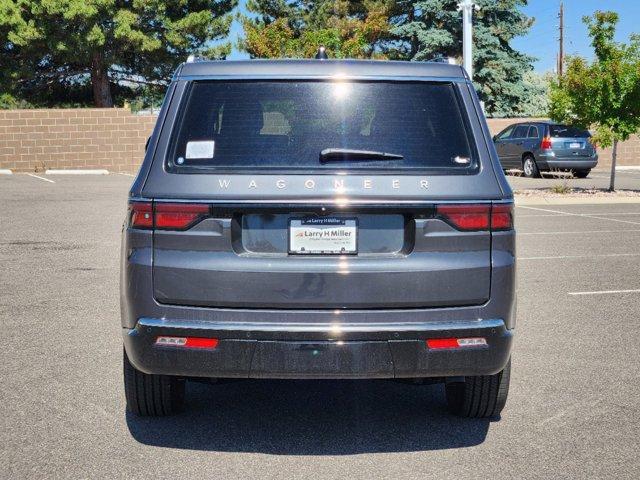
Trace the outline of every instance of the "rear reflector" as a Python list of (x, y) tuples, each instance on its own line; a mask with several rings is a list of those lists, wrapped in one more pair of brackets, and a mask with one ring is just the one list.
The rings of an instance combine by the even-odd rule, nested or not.
[(219, 339), (213, 338), (187, 337), (159, 336), (154, 344), (162, 346), (173, 346), (189, 348), (206, 348), (213, 349), (217, 347)]
[(169, 203), (155, 203), (155, 227), (158, 229), (184, 230), (194, 225), (207, 216), (210, 210), (208, 205), (204, 204), (191, 204)]
[(152, 210), (152, 206), (151, 202), (132, 202), (129, 204), (130, 218), (130, 226), (134, 228), (140, 228), (145, 229), (152, 228), (153, 224)]
[(481, 337), (474, 337), (472, 338), (448, 338), (428, 339), (426, 343), (429, 349), (454, 349), (472, 347), (486, 346), (487, 344), (486, 339)]

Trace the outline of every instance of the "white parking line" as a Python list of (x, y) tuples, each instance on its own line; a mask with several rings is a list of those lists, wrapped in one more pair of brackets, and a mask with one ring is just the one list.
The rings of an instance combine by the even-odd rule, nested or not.
[(107, 175), (109, 174), (108, 170), (104, 169), (49, 169), (45, 171), (45, 175)]
[(119, 174), (124, 176), (135, 177), (135, 175), (128, 173), (122, 172), (118, 172)]
[(517, 234), (518, 236), (535, 235), (553, 235), (576, 234), (586, 234), (609, 233), (613, 233), (640, 232), (640, 229), (629, 229), (625, 230), (603, 230), (581, 231), (570, 231), (542, 232), (518, 232)]
[(572, 295), (576, 296), (581, 295), (594, 295), (609, 294), (632, 293), (640, 293), (640, 289), (633, 289), (629, 290), (614, 290), (602, 291), (580, 292), (568, 292), (568, 295)]
[(587, 214), (583, 214), (567, 212), (556, 210), (546, 209), (535, 207), (521, 206), (520, 208), (530, 209), (533, 210), (559, 214), (561, 215), (572, 216), (604, 220), (616, 222), (623, 223), (627, 224), (640, 225), (640, 222), (635, 222), (624, 220), (609, 218)]
[(46, 182), (55, 183), (55, 181), (33, 174), (29, 173), (26, 173), (26, 175), (42, 180)]
[(619, 257), (640, 256), (640, 253), (619, 253), (617, 254), (600, 254), (578, 255), (572, 255), (550, 256), (526, 257), (517, 257), (518, 260), (544, 260), (567, 259), (594, 258), (603, 257)]

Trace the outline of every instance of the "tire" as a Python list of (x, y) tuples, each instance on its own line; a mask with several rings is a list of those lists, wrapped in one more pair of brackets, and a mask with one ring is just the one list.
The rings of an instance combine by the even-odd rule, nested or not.
[(466, 377), (464, 382), (446, 383), (445, 387), (447, 404), (450, 412), (461, 417), (474, 418), (482, 418), (497, 417), (505, 406), (508, 394), (510, 379), (510, 359), (504, 369), (496, 374), (492, 375)]
[(583, 178), (587, 178), (591, 170), (592, 169), (580, 169), (578, 170), (573, 170), (572, 172), (574, 177), (582, 179)]
[(170, 376), (146, 374), (136, 369), (130, 362), (125, 351), (123, 356), (124, 372), (124, 384), (127, 408), (129, 412), (139, 416), (166, 416), (176, 413), (182, 409), (184, 403), (185, 383), (184, 379)]
[(523, 158), (523, 168), (524, 176), (530, 178), (540, 178), (540, 172), (535, 161), (534, 156), (528, 155)]

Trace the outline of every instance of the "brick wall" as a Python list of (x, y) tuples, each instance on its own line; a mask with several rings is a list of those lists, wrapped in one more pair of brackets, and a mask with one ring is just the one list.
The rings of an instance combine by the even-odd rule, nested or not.
[(0, 110), (0, 169), (10, 169), (17, 172), (30, 172), (48, 169), (81, 168), (99, 168), (117, 172), (122, 171), (129, 172), (137, 170), (144, 153), (144, 145), (154, 126), (156, 117), (148, 115), (142, 116), (132, 114), (128, 109), (30, 109), (28, 110)]
[[(156, 117), (149, 115), (135, 115), (124, 109), (33, 109), (29, 110), (0, 110), (0, 169), (10, 169), (17, 172), (30, 172), (48, 169), (77, 168), (101, 168), (116, 172), (135, 172), (144, 154), (144, 145), (153, 128)], [(636, 136), (619, 145), (618, 165), (640, 165), (640, 139)], [(526, 119), (488, 119), (491, 132), (496, 133), (514, 121), (522, 121)], [(607, 149), (600, 151), (600, 167), (610, 164), (611, 152)]]

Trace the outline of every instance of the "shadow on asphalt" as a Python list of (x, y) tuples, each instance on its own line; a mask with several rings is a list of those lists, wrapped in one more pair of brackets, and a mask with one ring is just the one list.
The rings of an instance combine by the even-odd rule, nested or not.
[(187, 404), (184, 412), (176, 416), (161, 418), (140, 418), (127, 413), (126, 421), (132, 436), (141, 443), (153, 446), (197, 450), (233, 452), (251, 452), (282, 455), (346, 455), (362, 453), (420, 451), (468, 447), (483, 443), (488, 431), (490, 420), (461, 419), (447, 414), (442, 385), (414, 385), (388, 381), (320, 381), (244, 380), (211, 385), (187, 382)]

